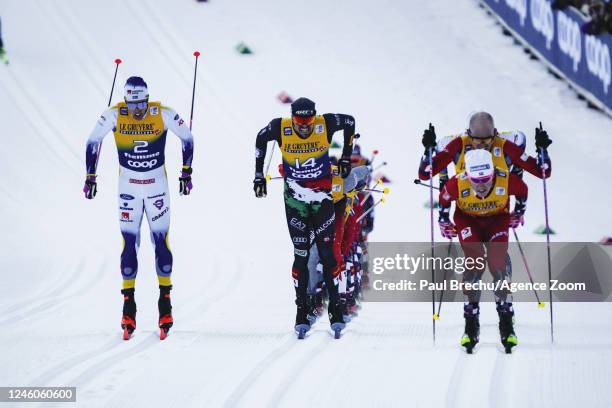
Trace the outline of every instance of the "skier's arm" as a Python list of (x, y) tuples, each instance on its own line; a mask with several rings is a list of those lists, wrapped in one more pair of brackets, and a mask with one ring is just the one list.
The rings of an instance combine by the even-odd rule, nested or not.
[[(513, 164), (525, 170), (538, 178), (542, 178), (542, 171), (537, 159), (523, 152), (520, 147), (509, 141), (504, 144), (504, 153), (510, 160)], [(544, 162), (546, 179), (551, 176), (551, 161), (545, 149)]]
[(353, 136), (355, 135), (355, 120), (353, 116), (339, 113), (335, 114), (328, 113), (323, 115), (325, 121), (328, 134), (328, 141), (331, 142), (333, 136), (336, 131), (343, 130), (344, 142), (343, 146), (342, 157), (350, 157), (352, 153)]
[(456, 175), (449, 180), (445, 184), (441, 190), (439, 196), (439, 217), (438, 221), (440, 229), (441, 235), (445, 238), (451, 239), (457, 235), (456, 227), (450, 220), (450, 210), (452, 201), (458, 200), (458, 181)]
[(163, 106), (161, 108), (162, 114), (162, 118), (167, 129), (173, 132), (181, 141), (182, 145), (183, 167), (184, 169), (188, 169), (191, 167), (193, 158), (194, 142), (193, 136), (189, 128), (181, 117), (173, 109)]
[(281, 118), (275, 118), (267, 126), (260, 130), (256, 138), (255, 159), (255, 170), (256, 176), (263, 177), (263, 172), (264, 162), (266, 155), (268, 142), (272, 141), (276, 141), (280, 147), (282, 142), (281, 139)]
[[(448, 166), (452, 162), (454, 157), (461, 151), (463, 142), (461, 138), (458, 137), (449, 142), (443, 149), (435, 154), (432, 160), (433, 164), (433, 175), (437, 174)], [(422, 156), (419, 168), (419, 179), (424, 180), (429, 180), (429, 154), (426, 150), (423, 156)]]
[(508, 187), (508, 191), (509, 195), (513, 195), (515, 198), (515, 204), (513, 213), (523, 216), (526, 210), (526, 206), (528, 195), (528, 187), (522, 179), (517, 175), (513, 173), (510, 173), (509, 183)]
[(117, 120), (117, 108), (113, 107), (102, 114), (90, 134), (86, 143), (86, 153), (85, 157), (86, 165), (86, 176), (95, 177), (96, 173), (98, 160), (103, 139), (111, 131), (115, 128)]

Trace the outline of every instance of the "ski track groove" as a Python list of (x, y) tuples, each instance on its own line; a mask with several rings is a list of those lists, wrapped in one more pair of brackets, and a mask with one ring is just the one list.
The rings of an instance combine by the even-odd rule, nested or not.
[[(314, 356), (320, 358), (320, 353), (331, 344), (329, 342), (341, 341), (344, 336), (344, 332), (343, 335), (340, 339), (334, 339), (333, 336), (329, 339), (325, 339), (317, 344), (315, 348), (308, 353), (304, 353), (295, 365), (295, 366), (291, 371), (283, 373), (283, 379), (275, 389), (271, 398), (267, 405), (269, 406), (278, 407), (289, 390), (297, 381), (303, 372), (303, 367), (307, 366), (309, 362), (312, 362)], [(330, 333), (326, 331), (325, 333), (329, 338)]]
[[(43, 374), (35, 378), (31, 383), (38, 386), (45, 385), (52, 379), (61, 375), (70, 375), (70, 371), (77, 370), (79, 366), (87, 365), (87, 368), (74, 376), (72, 380), (63, 383), (81, 387), (92, 381), (98, 375), (109, 370), (114, 366), (125, 360), (120, 359), (124, 357), (130, 358), (141, 354), (150, 348), (155, 344), (159, 344), (160, 341), (157, 336), (157, 332), (153, 332), (150, 336), (142, 337), (146, 340), (139, 341), (135, 341), (139, 336), (137, 334), (127, 342), (117, 334), (117, 337), (95, 349), (75, 356), (54, 366)], [(227, 281), (230, 287), (228, 291), (225, 286), (219, 290), (217, 294), (205, 299), (202, 305), (198, 308), (199, 312), (196, 321), (203, 319), (203, 315), (212, 303), (228, 294), (237, 285), (230, 285), (241, 276), (240, 263), (238, 268), (234, 268), (235, 272)], [(128, 342), (129, 348), (119, 352), (114, 353), (117, 347)], [(108, 355), (102, 360), (88, 366), (89, 361), (96, 359), (102, 355)], [(218, 282), (217, 278), (219, 274), (215, 274), (214, 282)], [(203, 335), (199, 334), (192, 342), (192, 343)], [(166, 341), (171, 340), (171, 334)], [(139, 332), (143, 334), (148, 332)]]
[(223, 405), (224, 407), (231, 408), (237, 406), (238, 404), (245, 394), (259, 378), (273, 363), (281, 358), (296, 346), (300, 340), (297, 339), (295, 333), (288, 333), (285, 340), (271, 351), (255, 365), (233, 390)]
[[(29, 321), (40, 318), (47, 313), (57, 309), (67, 301), (95, 287), (93, 284), (102, 274), (106, 268), (108, 262), (103, 262), (99, 270), (99, 274), (90, 274), (90, 279), (75, 286), (74, 283), (80, 280), (78, 278), (84, 268), (85, 261), (83, 259), (77, 266), (67, 279), (61, 281), (73, 282), (73, 284), (63, 288), (64, 285), (58, 285), (55, 291), (46, 296), (42, 302), (38, 302), (36, 306), (17, 311), (18, 315), (11, 317), (0, 322), (4, 326), (19, 323), (25, 320)], [(68, 291), (65, 289), (69, 289), (70, 293), (63, 296), (58, 296), (59, 293)]]

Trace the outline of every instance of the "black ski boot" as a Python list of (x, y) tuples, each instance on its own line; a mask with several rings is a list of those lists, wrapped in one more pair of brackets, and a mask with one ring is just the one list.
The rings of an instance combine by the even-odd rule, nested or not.
[(308, 314), (309, 310), (308, 301), (306, 298), (298, 297), (295, 301), (297, 307), (296, 314), (296, 319), (294, 329), (298, 336), (298, 339), (304, 339), (307, 332), (311, 329), (311, 324), (308, 318)]
[(507, 354), (512, 354), (512, 348), (518, 344), (518, 340), (514, 331), (514, 313), (512, 303), (498, 303), (497, 310), (499, 317), (499, 327), (501, 342)]
[(307, 318), (312, 326), (323, 314), (323, 308), (322, 297), (319, 295), (309, 295), (308, 300), (308, 314)]
[(339, 298), (335, 303), (330, 299), (328, 307), (328, 312), (330, 323), (331, 328), (334, 333), (334, 338), (339, 339), (341, 335), (341, 331), (345, 328), (346, 325), (344, 319), (343, 320), (342, 305)]
[(474, 348), (479, 341), (480, 324), (479, 323), (479, 304), (476, 302), (470, 302), (464, 306), (465, 330), (460, 342), (461, 346), (465, 347), (467, 353), (472, 354)]
[(123, 310), (123, 314), (121, 322), (121, 327), (123, 330), (123, 340), (129, 340), (136, 327), (136, 306), (134, 294), (135, 290), (133, 287), (129, 289), (122, 289), (121, 292), (124, 298)]
[(170, 296), (170, 292), (172, 288), (172, 285), (168, 286), (160, 286), (160, 294), (158, 302), (159, 316), (160, 340), (164, 340), (167, 336), (170, 329), (173, 325), (173, 319), (171, 311), (172, 309)]

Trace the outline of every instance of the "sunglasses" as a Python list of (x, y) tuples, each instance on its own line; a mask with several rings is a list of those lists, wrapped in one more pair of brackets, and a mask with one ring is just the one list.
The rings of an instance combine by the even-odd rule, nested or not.
[(470, 181), (475, 184), (483, 184), (487, 183), (491, 181), (493, 177), (491, 176), (484, 176), (486, 177), (481, 177), (469, 178)]
[(305, 116), (307, 117), (302, 116), (298, 116), (294, 115), (292, 118), (293, 122), (298, 125), (303, 126), (309, 126), (313, 124), (315, 120), (315, 116)]
[(148, 105), (148, 101), (141, 101), (139, 102), (126, 102), (128, 109), (131, 110), (139, 109), (141, 110), (146, 109)]

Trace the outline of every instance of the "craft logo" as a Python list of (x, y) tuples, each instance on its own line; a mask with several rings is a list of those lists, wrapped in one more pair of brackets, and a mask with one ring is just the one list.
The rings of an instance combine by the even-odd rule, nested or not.
[(558, 31), (557, 41), (561, 52), (571, 58), (573, 62), (573, 68), (574, 72), (578, 72), (578, 68), (582, 55), (582, 38), (579, 24), (570, 18), (564, 13), (558, 13), (557, 26), (557, 33)]
[(164, 205), (164, 200), (162, 199), (157, 199), (153, 204), (158, 210), (162, 210), (161, 209)]

